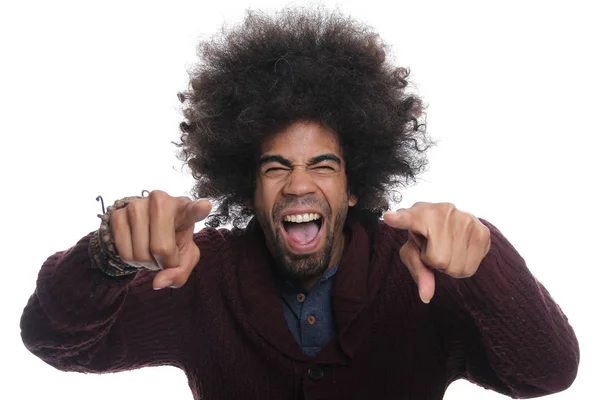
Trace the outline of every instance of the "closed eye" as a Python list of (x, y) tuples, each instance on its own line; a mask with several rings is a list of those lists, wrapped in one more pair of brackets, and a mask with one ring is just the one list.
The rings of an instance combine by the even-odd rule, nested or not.
[(262, 173), (264, 175), (271, 178), (278, 178), (282, 177), (287, 176), (290, 170), (290, 169), (284, 166), (273, 166), (264, 170)]
[(283, 171), (287, 170), (287, 168), (277, 167), (270, 167), (272, 168), (268, 168), (265, 172), (266, 173), (272, 172)]
[(336, 168), (330, 165), (319, 165), (311, 168), (314, 172), (319, 173), (329, 174), (330, 173), (336, 172), (337, 170)]

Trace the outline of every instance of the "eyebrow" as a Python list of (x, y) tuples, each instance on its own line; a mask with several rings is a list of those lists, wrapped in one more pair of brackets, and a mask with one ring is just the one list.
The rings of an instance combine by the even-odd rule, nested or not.
[(320, 163), (324, 161), (331, 161), (336, 163), (341, 166), (341, 160), (339, 157), (332, 153), (329, 153), (320, 155), (314, 157), (309, 160), (308, 165), (311, 166)]
[[(281, 164), (289, 168), (292, 168), (292, 162), (280, 155), (264, 155), (259, 160), (259, 166), (272, 162)], [(341, 165), (341, 159), (333, 153), (328, 153), (324, 154), (318, 155), (308, 160), (308, 166), (312, 166), (316, 164), (320, 163), (324, 161), (330, 161), (334, 162), (339, 165)]]
[(287, 159), (280, 155), (264, 155), (266, 156), (262, 156), (259, 160), (259, 166), (261, 166), (265, 164), (275, 162), (275, 163), (279, 163), (289, 168), (293, 167), (291, 161)]

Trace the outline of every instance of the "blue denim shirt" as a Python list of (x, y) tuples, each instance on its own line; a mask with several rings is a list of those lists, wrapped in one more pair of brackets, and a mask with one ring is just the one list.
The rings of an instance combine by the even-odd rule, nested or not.
[(305, 355), (314, 356), (335, 337), (335, 329), (331, 305), (331, 295), (334, 277), (337, 270), (337, 266), (327, 270), (314, 288), (308, 293), (297, 291), (291, 282), (283, 282), (280, 286), (283, 302), (283, 310), (286, 321), (291, 332)]

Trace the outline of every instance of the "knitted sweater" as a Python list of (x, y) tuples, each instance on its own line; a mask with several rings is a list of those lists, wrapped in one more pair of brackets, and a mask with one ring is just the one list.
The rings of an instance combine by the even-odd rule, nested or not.
[(181, 289), (153, 291), (151, 271), (122, 278), (112, 278), (90, 267), (88, 245), (91, 235), (84, 236), (72, 249), (54, 254), (42, 266), (35, 291), (25, 308), (21, 320), (22, 338), (28, 350), (59, 370), (86, 372), (114, 372), (149, 366), (168, 365), (180, 367), (186, 373), (194, 399), (392, 399), (441, 400), (450, 382), (462, 378), (513, 397), (534, 397), (567, 389), (576, 377), (579, 360), (578, 342), (568, 321), (542, 285), (529, 272), (522, 257), (494, 226), (482, 219), (491, 231), (491, 248), (474, 277), (458, 280), (436, 272), (436, 294), (429, 304), (421, 303), (414, 281), (398, 255), (399, 247), (407, 240), (407, 232), (382, 225), (370, 232), (357, 222), (347, 221), (345, 250), (334, 282), (332, 301), (337, 336), (314, 357), (304, 355), (287, 326), (276, 281), (267, 267), (272, 261), (258, 224), (253, 220), (245, 230), (220, 230), (206, 228), (194, 235), (202, 257), (187, 283)]

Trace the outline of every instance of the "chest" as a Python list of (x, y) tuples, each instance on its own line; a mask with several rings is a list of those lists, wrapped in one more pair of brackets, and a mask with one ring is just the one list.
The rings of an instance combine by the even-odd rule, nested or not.
[[(341, 399), (388, 398), (441, 399), (447, 383), (445, 354), (435, 317), (428, 305), (420, 303), (413, 281), (399, 285), (390, 283), (382, 285), (378, 293), (355, 317), (343, 331), (335, 333), (335, 337), (314, 357), (305, 357), (286, 322), (281, 300), (271, 313), (271, 324), (256, 325), (241, 304), (224, 297), (217, 302), (199, 306), (196, 318), (197, 340), (188, 363), (187, 373), (193, 390), (197, 391), (200, 398), (234, 398), (313, 399), (322, 398)], [(333, 317), (345, 312), (335, 300), (331, 304)], [(268, 335), (271, 329), (277, 331), (279, 335)]]

